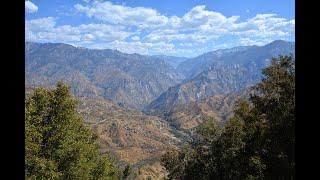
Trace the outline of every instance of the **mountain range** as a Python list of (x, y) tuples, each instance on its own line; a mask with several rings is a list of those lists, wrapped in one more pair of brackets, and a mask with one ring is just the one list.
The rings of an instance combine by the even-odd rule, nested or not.
[(255, 46), (257, 45), (249, 46), (241, 46), (235, 47), (228, 49), (222, 49), (205, 53), (201, 55), (194, 58), (188, 59), (178, 65), (177, 70), (181, 73), (185, 75), (186, 80), (189, 80), (195, 77), (202, 72), (213, 67), (220, 68), (224, 68), (224, 66), (244, 67), (252, 70), (260, 72), (261, 69), (269, 64), (271, 58), (280, 55), (295, 54), (295, 43), (281, 40), (277, 40), (263, 46)]
[[(184, 101), (188, 102), (190, 98), (197, 99), (221, 93), (227, 93), (242, 89), (255, 83), (261, 78), (260, 70), (268, 65), (271, 58), (280, 54), (287, 54), (294, 53), (294, 43), (278, 40), (264, 46), (242, 46), (229, 49), (218, 50), (206, 53), (197, 57), (188, 59), (169, 56), (148, 56), (136, 54), (128, 54), (113, 50), (108, 49), (104, 50), (99, 50), (82, 48), (60, 43), (38, 43), (26, 42), (25, 48), (26, 64), (26, 84), (32, 86), (52, 86), (59, 80), (63, 80), (71, 85), (73, 93), (79, 96), (90, 97), (102, 97), (113, 101), (124, 107), (128, 107), (142, 109), (161, 103), (165, 98), (167, 102), (169, 97), (173, 98), (169, 104), (176, 104)], [(180, 102), (176, 102), (178, 98)]]
[(54, 87), (57, 81), (61, 80), (69, 84), (73, 93), (79, 101), (78, 111), (98, 136), (102, 153), (108, 152), (114, 155), (121, 163), (128, 162), (138, 167), (153, 162), (167, 149), (180, 147), (191, 138), (194, 130), (203, 120), (210, 117), (223, 122), (231, 116), (234, 105), (239, 98), (248, 98), (252, 91), (250, 87), (258, 82), (263, 78), (261, 70), (270, 64), (271, 58), (280, 55), (295, 54), (295, 43), (278, 40), (263, 46), (242, 46), (208, 52), (193, 58), (178, 57), (162, 55), (151, 56), (136, 54), (130, 54), (108, 49), (102, 50), (81, 48), (61, 43), (43, 43), (25, 42), (26, 91), (30, 92), (35, 87), (42, 86), (50, 88)]
[(127, 107), (141, 108), (145, 105), (149, 103), (170, 87), (176, 85), (184, 78), (182, 74), (176, 72), (175, 69), (163, 60), (147, 56), (136, 54), (127, 54), (114, 50), (99, 50), (80, 48), (65, 44), (57, 43), (43, 43), (45, 44), (27, 42), (25, 46), (26, 68), (26, 84), (33, 86), (52, 86), (59, 80), (63, 80), (71, 85), (73, 93), (79, 96), (92, 97), (101, 97), (112, 100), (121, 105)]
[(262, 78), (261, 70), (269, 65), (272, 57), (276, 57), (279, 55), (294, 55), (294, 43), (282, 41), (278, 40), (264, 46), (244, 46), (210, 52), (185, 61), (180, 64), (176, 69), (182, 74), (184, 74), (185, 78), (182, 83), (171, 87), (148, 105), (144, 109), (144, 111), (161, 112), (169, 112), (176, 107), (202, 101), (211, 97), (218, 95), (226, 95), (230, 93), (237, 93), (246, 92), (248, 88), (261, 80)]

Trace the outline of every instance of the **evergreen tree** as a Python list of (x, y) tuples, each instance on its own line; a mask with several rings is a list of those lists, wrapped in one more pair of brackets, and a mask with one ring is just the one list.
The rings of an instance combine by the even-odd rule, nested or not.
[(234, 117), (230, 118), (223, 127), (219, 126), (212, 120), (206, 120), (197, 130), (199, 137), (194, 141), (192, 146), (187, 151), (173, 152), (169, 152), (162, 157), (162, 165), (169, 171), (168, 179), (219, 179), (223, 180), (238, 179), (294, 179), (294, 173), (295, 163), (294, 154), (295, 136), (294, 132), (295, 124), (295, 71), (294, 60), (292, 56), (280, 56), (277, 58), (273, 58), (271, 66), (266, 68), (262, 72), (264, 76), (263, 80), (254, 87), (255, 93), (251, 95), (249, 102), (243, 100), (239, 100), (234, 110)]
[(255, 109), (268, 123), (269, 128), (264, 139), (264, 149), (266, 152), (264, 158), (267, 168), (265, 172), (268, 179), (280, 178), (283, 179), (294, 179), (295, 157), (295, 114), (295, 66), (292, 56), (281, 56), (277, 59), (273, 59), (271, 66), (263, 70), (265, 77), (262, 82), (258, 84), (255, 88), (261, 95), (255, 95), (251, 97), (251, 101), (253, 104)]
[(70, 93), (69, 87), (61, 82), (59, 82), (55, 90), (49, 90), (41, 88), (36, 89), (32, 95), (26, 99), (25, 125), (26, 135), (26, 154), (25, 167), (27, 179), (115, 179), (117, 176), (117, 170), (110, 159), (105, 156), (101, 156), (93, 135), (89, 127), (84, 124), (81, 118), (76, 112), (76, 102)]

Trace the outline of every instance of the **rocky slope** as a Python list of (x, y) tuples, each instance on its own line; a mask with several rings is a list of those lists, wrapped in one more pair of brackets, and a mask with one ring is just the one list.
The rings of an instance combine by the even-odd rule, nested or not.
[(173, 68), (163, 60), (152, 57), (135, 54), (127, 54), (114, 50), (97, 50), (80, 48), (65, 44), (57, 43), (27, 43), (25, 48), (26, 66), (26, 84), (37, 86), (41, 85), (50, 86), (54, 85), (59, 80), (63, 80), (71, 85), (73, 93), (79, 96), (92, 97), (102, 97), (106, 99), (110, 99), (119, 104), (125, 106), (137, 108), (141, 108), (145, 105), (149, 103), (170, 87), (175, 85), (180, 82), (184, 77), (180, 74), (175, 72)]
[[(142, 109), (149, 104), (163, 104), (163, 99), (170, 104), (177, 104), (176, 100), (169, 99), (179, 99), (178, 104), (190, 101), (187, 99), (199, 99), (221, 93), (227, 93), (240, 90), (260, 80), (261, 76), (261, 69), (267, 66), (270, 62), (271, 57), (277, 56), (280, 54), (285, 54), (294, 53), (294, 43), (278, 40), (264, 46), (243, 46), (209, 52), (195, 58), (189, 59), (162, 55), (156, 56), (145, 56), (137, 54), (127, 54), (114, 50), (99, 50), (80, 48), (65, 44), (57, 43), (26, 43), (26, 84), (37, 86), (41, 85), (52, 86), (59, 80), (63, 80), (70, 84), (73, 92), (78, 96), (91, 97), (102, 97), (113, 101), (122, 106)], [(176, 69), (171, 66), (177, 66)]]
[(80, 103), (78, 109), (79, 113), (84, 117), (85, 121), (91, 125), (93, 130), (98, 137), (98, 138), (102, 154), (107, 152), (112, 154), (122, 163), (129, 163), (135, 166), (139, 167), (154, 161), (170, 147), (175, 148), (182, 141), (176, 137), (175, 133), (168, 123), (159, 117), (147, 115), (134, 109), (129, 109), (121, 107), (108, 100), (98, 99), (91, 99), (83, 98), (79, 101)]
[(246, 47), (237, 47), (230, 49), (216, 51), (202, 55), (197, 58), (188, 60), (181, 63), (177, 69), (184, 69), (183, 73), (187, 77), (184, 82), (170, 88), (147, 106), (143, 109), (147, 112), (152, 111), (170, 112), (180, 106), (188, 106), (194, 103), (197, 103), (210, 97), (219, 96), (224, 96), (229, 93), (235, 93), (240, 92), (260, 81), (262, 77), (261, 69), (269, 65), (271, 58), (280, 55), (294, 54), (294, 43), (282, 41), (276, 41), (261, 47), (256, 46)]
[(279, 40), (277, 40), (263, 46), (241, 46), (228, 49), (223, 49), (210, 52), (206, 53), (194, 58), (189, 59), (179, 64), (177, 70), (182, 73), (186, 76), (186, 80), (189, 80), (195, 77), (202, 72), (207, 70), (213, 66), (222, 68), (226, 65), (232, 65), (236, 67), (238, 66), (242, 67), (251, 68), (252, 70), (260, 72), (261, 68), (263, 68), (269, 64), (271, 58), (280, 55), (290, 54), (290, 53), (294, 54), (295, 50), (295, 43)]
[(213, 118), (220, 122), (224, 122), (233, 115), (233, 110), (237, 101), (240, 99), (246, 99), (254, 92), (249, 88), (242, 91), (224, 94), (220, 94), (208, 97), (198, 101), (196, 99), (192, 99), (187, 103), (183, 104), (169, 105), (164, 106), (150, 107), (146, 110), (146, 114), (155, 115), (167, 120), (171, 125), (177, 129), (186, 132), (190, 136), (198, 125), (204, 121), (202, 120), (209, 118)]
[(200, 101), (211, 96), (230, 93), (240, 91), (244, 89), (257, 82), (262, 74), (259, 73), (255, 74), (251, 72), (247, 69), (230, 65), (223, 68), (213, 68), (201, 73), (193, 79), (185, 83), (180, 84), (170, 88), (147, 106), (144, 110), (155, 109), (171, 109), (177, 106), (191, 103)]

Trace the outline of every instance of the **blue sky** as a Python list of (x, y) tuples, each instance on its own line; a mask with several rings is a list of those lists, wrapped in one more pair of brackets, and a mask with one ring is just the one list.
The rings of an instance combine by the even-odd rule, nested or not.
[(150, 55), (159, 54), (193, 57), (206, 52), (218, 49), (249, 45), (263, 45), (278, 39), (294, 41), (295, 15), (294, 0), (176, 0), (115, 0), (111, 1), (97, 0), (52, 0), (48, 1), (38, 0), (25, 1), (26, 17), (26, 41), (41, 42), (61, 42), (83, 47), (99, 49), (116, 49), (128, 53), (137, 53)]

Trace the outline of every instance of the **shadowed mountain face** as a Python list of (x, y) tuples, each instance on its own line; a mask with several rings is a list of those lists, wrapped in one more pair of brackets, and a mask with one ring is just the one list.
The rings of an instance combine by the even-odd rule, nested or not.
[(96, 50), (73, 47), (74, 46), (58, 43), (47, 43), (43, 44), (37, 43), (26, 43), (25, 51), (26, 55), (26, 84), (34, 86), (52, 86), (59, 80), (63, 80), (71, 85), (73, 93), (79, 96), (92, 97), (102, 97), (106, 99), (110, 99), (119, 104), (130, 107), (140, 108), (149, 103), (170, 87), (175, 85), (183, 79), (183, 76), (175, 71), (171, 66), (162, 60), (148, 56), (133, 54), (127, 54), (112, 50)]

